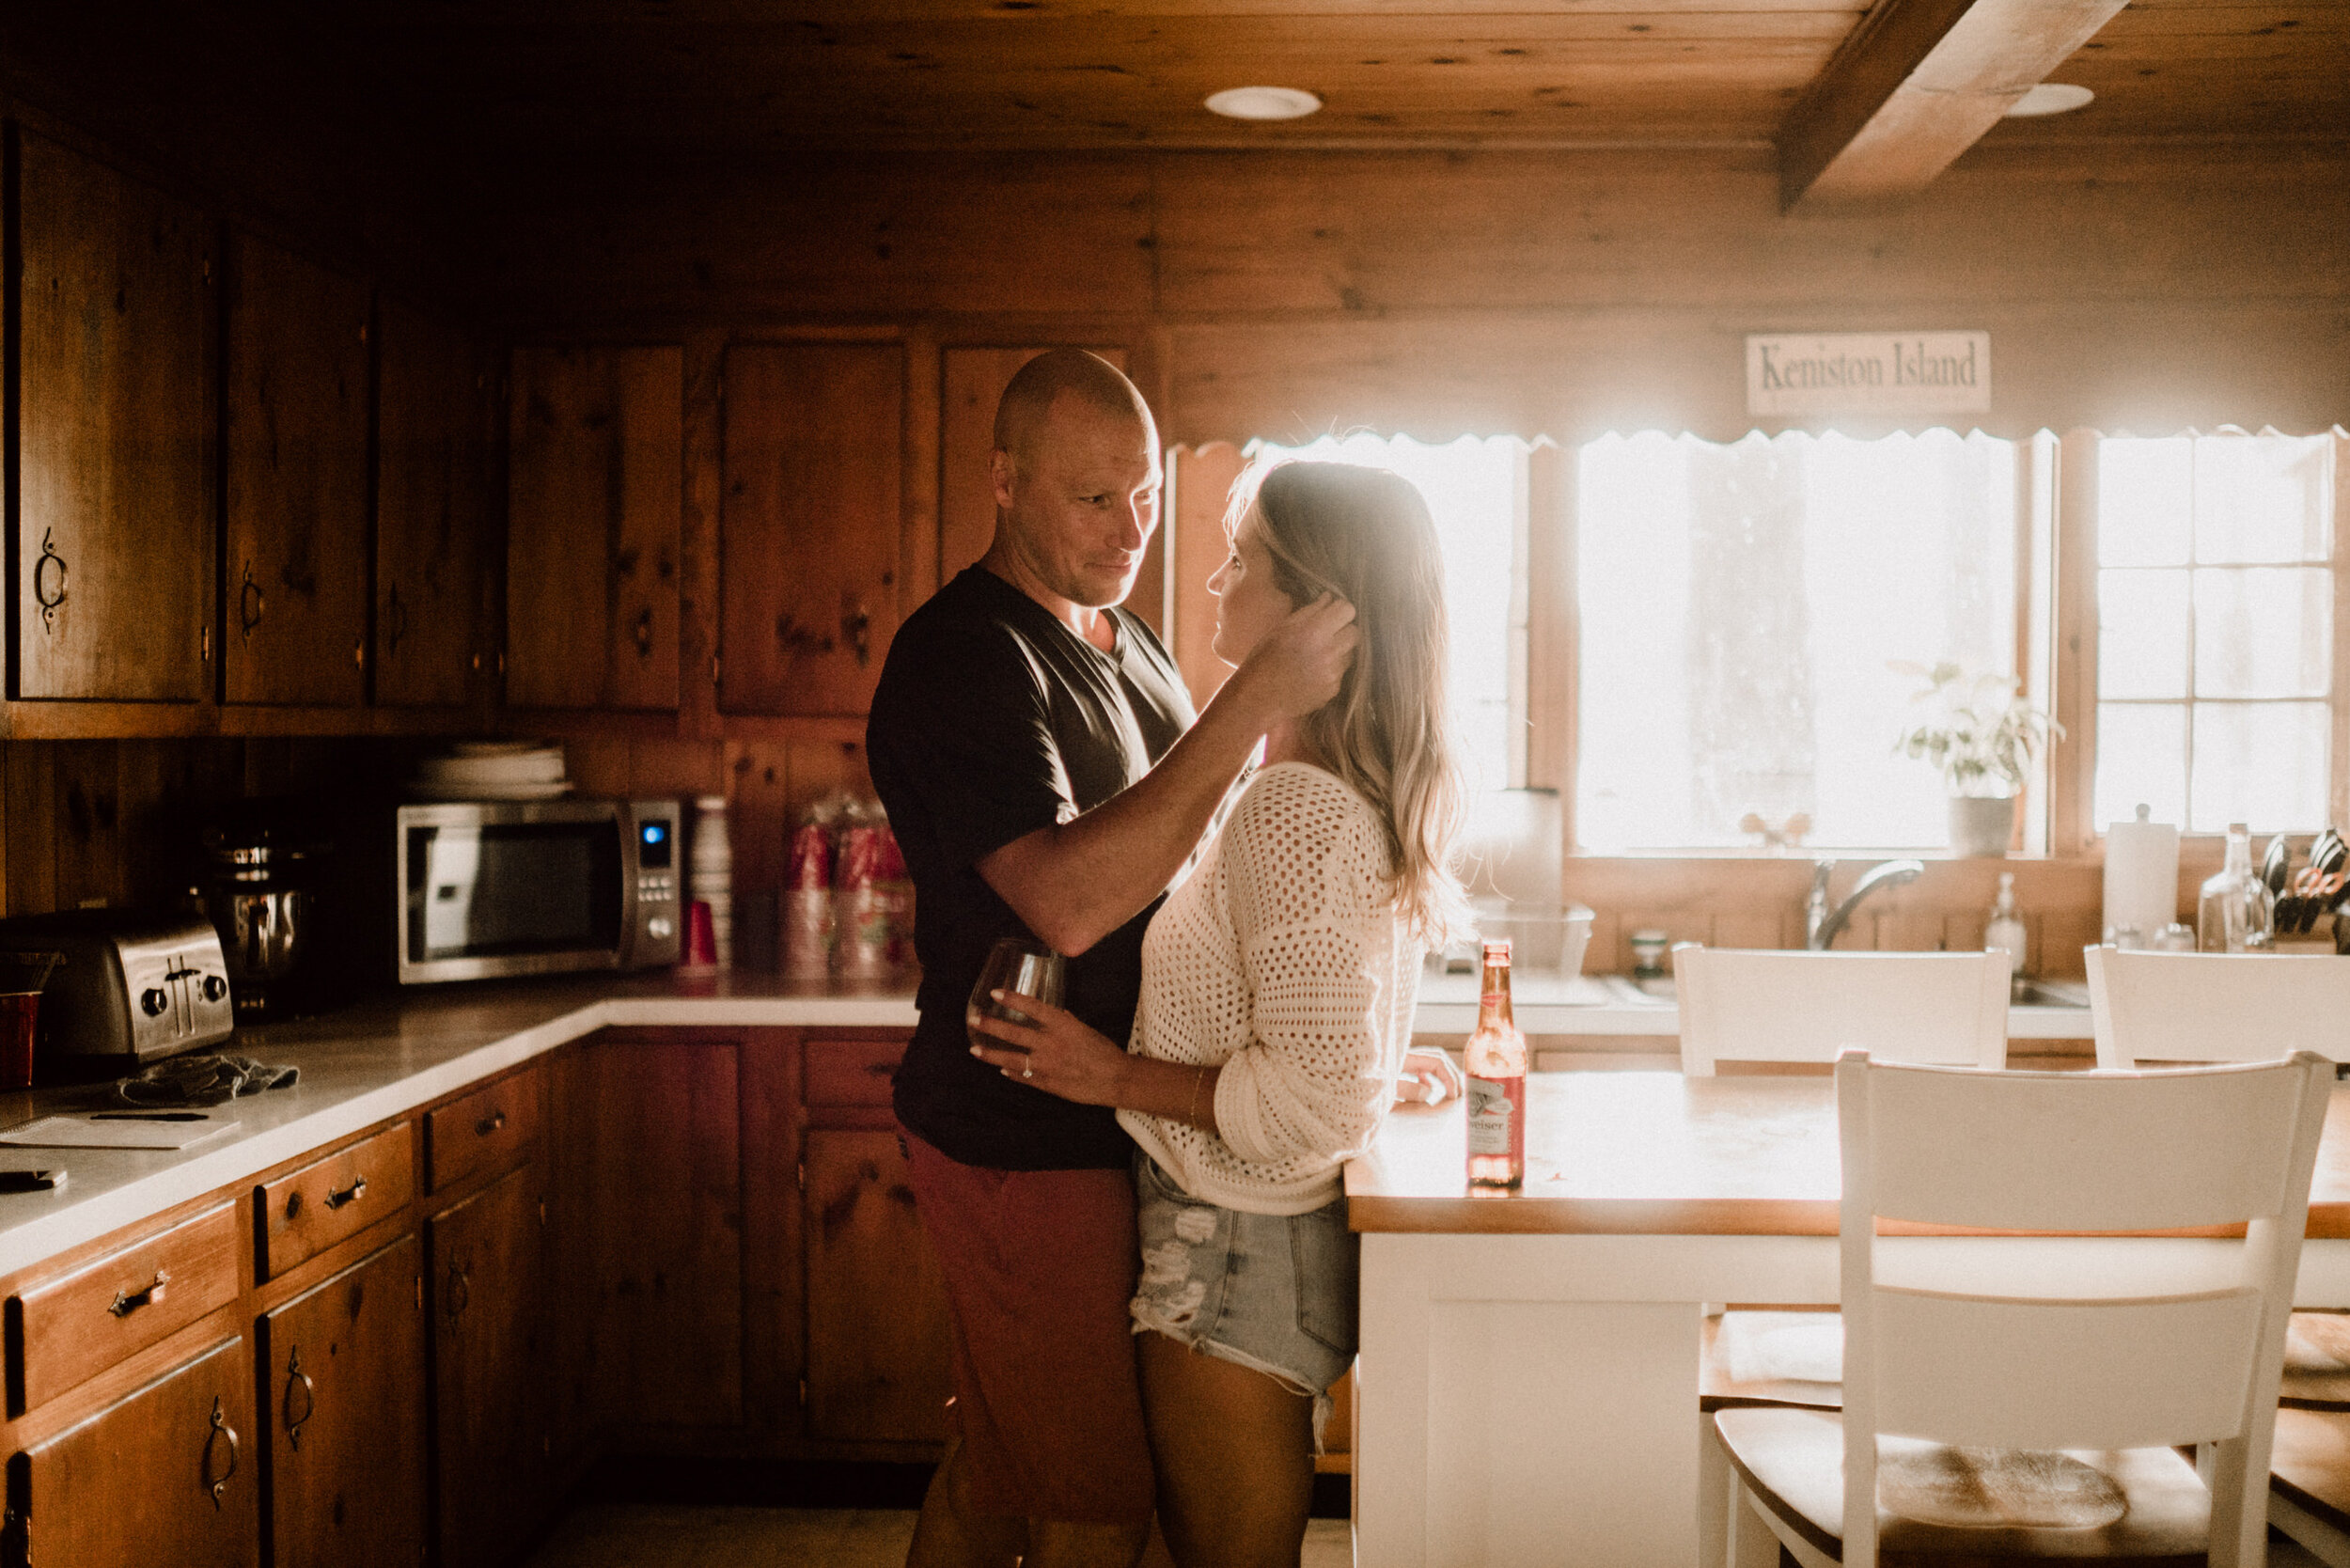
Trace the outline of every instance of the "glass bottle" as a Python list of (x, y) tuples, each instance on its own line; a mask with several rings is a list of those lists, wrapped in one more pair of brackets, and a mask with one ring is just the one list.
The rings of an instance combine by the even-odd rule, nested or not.
[(2224, 869), (2202, 884), (2198, 907), (2198, 949), (2204, 952), (2234, 953), (2267, 950), (2271, 945), (2273, 923), (2273, 894), (2252, 870), (2248, 824), (2239, 823), (2229, 824)]
[(1510, 985), (1512, 944), (1506, 940), (1483, 941), (1479, 1021), (1465, 1046), (1466, 1101), (1466, 1177), (1470, 1194), (1516, 1192), (1522, 1187), (1525, 1174), (1527, 1042), (1513, 1022)]
[(1985, 930), (1984, 946), (1986, 950), (2006, 953), (2012, 993), (2020, 984), (2028, 934), (2017, 909), (2013, 888), (2014, 873), (2003, 872)]

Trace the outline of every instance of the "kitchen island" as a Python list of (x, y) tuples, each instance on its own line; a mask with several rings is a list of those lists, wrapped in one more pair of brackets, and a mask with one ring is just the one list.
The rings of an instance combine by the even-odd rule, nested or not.
[[(1401, 1110), (1346, 1177), (1353, 1228), (1362, 1235), (1361, 1341), (1355, 1438), (1356, 1560), (1362, 1568), (1604, 1564), (1610, 1568), (1689, 1568), (1698, 1561), (1700, 1442), (1697, 1392), (1701, 1303), (1834, 1303), (1838, 1297), (1839, 1158), (1831, 1080), (1823, 1075), (1688, 1078), (1668, 1073), (1567, 1073), (1530, 1076), (1527, 1184), (1519, 1196), (1471, 1199), (1465, 1191), (1461, 1107)], [(2336, 1090), (2318, 1163), (2297, 1298), (2302, 1306), (2350, 1306), (2350, 1085)], [(1905, 1246), (2028, 1247), (2052, 1244), (1921, 1235)], [(2115, 1249), (2211, 1246), (2198, 1240), (2117, 1238), (2087, 1244)]]

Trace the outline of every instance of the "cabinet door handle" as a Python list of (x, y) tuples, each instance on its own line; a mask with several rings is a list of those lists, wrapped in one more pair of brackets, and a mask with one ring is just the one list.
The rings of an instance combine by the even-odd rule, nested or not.
[[(240, 1448), (238, 1435), (227, 1421), (220, 1398), (216, 1395), (202, 1455), (202, 1475), (216, 1511), (222, 1508), (224, 1496), (229, 1482), (237, 1472)], [(213, 1455), (216, 1442), (225, 1436), (227, 1444), (227, 1466), (215, 1479), (213, 1475)]]
[(33, 575), (35, 596), (40, 610), (44, 630), (53, 631), (55, 611), (67, 601), (68, 562), (54, 548), (52, 530), (45, 528), (40, 552)]
[(504, 1129), (508, 1119), (503, 1109), (495, 1109), (476, 1123), (477, 1137), (487, 1137)]
[(265, 613), (265, 594), (260, 585), (253, 579), (250, 561), (245, 564), (240, 594), (239, 622), (242, 635), (248, 642), (252, 632), (260, 624)]
[(346, 1188), (329, 1190), (324, 1200), (328, 1210), (337, 1210), (364, 1198), (368, 1184), (366, 1178), (360, 1177)]
[[(298, 1449), (301, 1429), (315, 1414), (315, 1386), (312, 1378), (301, 1370), (299, 1346), (295, 1346), (290, 1361), (288, 1378), (282, 1407), (290, 1446)], [(301, 1396), (301, 1407), (298, 1416), (295, 1410), (295, 1398), (298, 1391)]]
[(653, 644), (653, 613), (650, 607), (641, 610), (634, 624), (634, 637), (640, 658), (648, 659), (651, 656)]
[(109, 1309), (111, 1315), (118, 1319), (125, 1318), (140, 1309), (164, 1300), (170, 1278), (166, 1272), (158, 1269), (149, 1284), (134, 1294), (118, 1291)]
[(841, 623), (843, 636), (853, 651), (857, 664), (861, 667), (869, 666), (870, 654), (870, 617), (862, 604), (852, 604), (844, 612)]
[(453, 1260), (449, 1267), (448, 1285), (443, 1294), (448, 1317), (454, 1319), (462, 1315), (469, 1306), (469, 1277), (467, 1271)]

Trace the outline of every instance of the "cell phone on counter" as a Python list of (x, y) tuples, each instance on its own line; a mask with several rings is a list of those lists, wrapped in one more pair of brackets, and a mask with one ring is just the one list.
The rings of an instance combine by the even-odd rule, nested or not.
[(65, 1184), (67, 1173), (63, 1168), (25, 1168), (0, 1170), (0, 1194), (55, 1190)]

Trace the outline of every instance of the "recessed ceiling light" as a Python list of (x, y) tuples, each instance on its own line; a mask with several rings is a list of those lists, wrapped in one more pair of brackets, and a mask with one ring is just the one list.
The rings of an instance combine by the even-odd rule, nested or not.
[(1251, 86), (1220, 91), (1205, 99), (1205, 106), (1213, 112), (1230, 118), (1249, 120), (1276, 120), (1296, 118), (1315, 112), (1324, 106), (1321, 98), (1310, 92), (1288, 87)]
[(2094, 95), (2091, 88), (2075, 85), (2044, 83), (2031, 87), (2004, 112), (2004, 118), (2036, 118), (2068, 112), (2081, 108), (2092, 101)]

